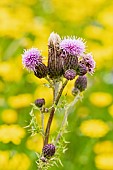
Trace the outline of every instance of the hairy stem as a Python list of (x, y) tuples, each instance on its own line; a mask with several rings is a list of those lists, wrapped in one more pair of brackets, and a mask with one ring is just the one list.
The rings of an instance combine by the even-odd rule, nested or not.
[(41, 119), (42, 131), (43, 143), (44, 146), (44, 114), (41, 110)]
[(65, 132), (65, 127), (67, 124), (67, 119), (70, 112), (70, 111), (75, 104), (77, 103), (80, 98), (80, 93), (78, 93), (74, 100), (67, 106), (65, 114), (63, 119), (59, 133), (56, 138), (55, 144), (57, 144), (57, 143), (62, 135), (63, 135), (64, 130)]
[[(44, 145), (48, 144), (49, 137), (51, 125), (54, 115), (55, 111), (55, 107), (52, 107), (48, 121), (46, 128), (45, 135)], [(67, 84), (68, 82), (68, 80), (66, 80), (63, 84), (56, 98), (56, 100), (54, 95), (55, 93), (55, 91), (53, 91), (53, 98), (55, 99), (54, 104), (57, 105), (62, 94), (63, 90)]]
[(48, 121), (45, 133), (45, 136), (44, 145), (48, 144), (49, 136), (51, 124), (54, 116), (55, 110), (55, 109), (56, 108), (52, 107)]
[(57, 96), (55, 101), (55, 105), (57, 105), (61, 96), (64, 89), (68, 82), (68, 80), (66, 80), (63, 84)]

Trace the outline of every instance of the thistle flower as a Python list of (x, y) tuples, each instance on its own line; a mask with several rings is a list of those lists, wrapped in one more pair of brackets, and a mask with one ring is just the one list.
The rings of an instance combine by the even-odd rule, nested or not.
[(24, 53), (22, 55), (22, 62), (23, 66), (29, 70), (30, 71), (35, 71), (35, 68), (38, 63), (42, 62), (42, 57), (40, 51), (36, 48), (30, 48), (32, 49), (24, 50)]
[(85, 64), (87, 68), (89, 73), (92, 74), (94, 73), (95, 66), (95, 62), (91, 53), (87, 53), (89, 54), (83, 55), (83, 60), (80, 62)]
[(75, 78), (76, 74), (76, 73), (73, 69), (69, 69), (68, 71), (67, 69), (64, 75), (64, 77), (68, 80), (73, 80)]
[(87, 77), (85, 76), (79, 76), (76, 80), (74, 86), (74, 88), (79, 90), (81, 92), (85, 90), (87, 86)]
[(61, 41), (60, 46), (60, 47), (63, 51), (65, 56), (65, 53), (70, 54), (68, 55), (78, 56), (82, 55), (85, 51), (85, 44), (81, 38), (75, 39), (76, 38), (72, 38), (68, 37), (70, 38), (65, 38)]
[(82, 76), (86, 74), (87, 73), (87, 69), (86, 65), (82, 63), (78, 63), (78, 65), (77, 70), (76, 70), (78, 75)]
[(54, 79), (58, 79), (57, 78), (62, 76), (63, 72), (63, 67), (62, 62), (61, 51), (59, 47), (60, 41), (61, 40), (59, 35), (54, 33), (51, 33), (49, 38), (48, 41), (48, 73), (50, 77), (50, 78)]
[(52, 32), (49, 37), (48, 42), (49, 47), (50, 46), (53, 45), (54, 46), (59, 45), (59, 44), (61, 40), (60, 36), (56, 33)]
[(55, 153), (55, 146), (52, 144), (48, 144), (44, 146), (42, 150), (43, 155), (45, 158), (49, 158), (53, 156)]
[(41, 106), (45, 105), (45, 99), (43, 98), (39, 98), (41, 99), (36, 99), (35, 101), (35, 105), (38, 107), (43, 107)]
[(43, 78), (47, 76), (48, 70), (45, 64), (41, 63), (38, 63), (35, 68), (34, 75), (39, 78)]
[(76, 70), (78, 65), (78, 57), (76, 56), (74, 56), (67, 54), (68, 55), (64, 57), (63, 60), (63, 68), (64, 72), (69, 69), (71, 69)]

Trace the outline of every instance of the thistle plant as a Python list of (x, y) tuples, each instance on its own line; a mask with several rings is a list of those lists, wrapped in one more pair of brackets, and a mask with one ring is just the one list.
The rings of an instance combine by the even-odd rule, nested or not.
[[(58, 162), (62, 164), (60, 158), (62, 153), (66, 152), (67, 147), (67, 143), (65, 139), (65, 133), (67, 133), (68, 116), (79, 99), (80, 101), (82, 92), (86, 90), (87, 86), (87, 78), (86, 74), (88, 73), (92, 75), (94, 72), (95, 66), (95, 62), (91, 53), (86, 53), (86, 44), (83, 39), (79, 38), (71, 37), (66, 37), (62, 40), (59, 35), (53, 32), (52, 32), (48, 40), (48, 60), (47, 67), (43, 62), (43, 57), (39, 49), (33, 48), (24, 51), (22, 55), (22, 62), (24, 67), (28, 70), (33, 72), (36, 77), (40, 79), (45, 78), (48, 82), (48, 88), (52, 88), (53, 94), (53, 102), (52, 100), (50, 108), (46, 108), (46, 102), (43, 95), (42, 98), (36, 99), (32, 106), (31, 113), (30, 111), (31, 120), (28, 126), (31, 133), (33, 135), (40, 133), (43, 139), (43, 146), (41, 154), (37, 153), (37, 165), (39, 170), (46, 170), (50, 167), (58, 164)], [(59, 128), (56, 136), (50, 142), (50, 135), (51, 125), (55, 115), (60, 107), (62, 107), (62, 111), (64, 115), (63, 119)], [(70, 103), (62, 102), (62, 106), (60, 104), (62, 94), (64, 89), (69, 81), (74, 80), (75, 78), (75, 83), (73, 84), (72, 95), (74, 96), (74, 100)], [(41, 119), (41, 127), (37, 122), (36, 116), (34, 111), (35, 109), (40, 111)], [(49, 114), (48, 123), (47, 121), (46, 129), (44, 129), (44, 114)]]

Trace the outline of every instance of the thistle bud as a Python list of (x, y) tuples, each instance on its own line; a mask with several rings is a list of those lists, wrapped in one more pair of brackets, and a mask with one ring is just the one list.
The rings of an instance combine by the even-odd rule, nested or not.
[(64, 57), (63, 58), (63, 68), (65, 72), (67, 70), (70, 69), (76, 70), (78, 65), (78, 57), (77, 56), (73, 56), (68, 54)]
[(72, 69), (68, 69), (70, 70), (66, 70), (64, 76), (67, 80), (73, 80), (75, 78), (76, 74), (76, 72)]
[(85, 64), (79, 63), (76, 71), (77, 71), (77, 74), (81, 76), (85, 75), (87, 72), (87, 68)]
[(48, 73), (46, 65), (42, 63), (38, 63), (35, 68), (35, 69), (34, 73), (36, 77), (41, 78), (43, 78), (47, 76), (47, 71)]
[(35, 100), (35, 105), (38, 107), (43, 107), (41, 106), (45, 105), (45, 100), (46, 99), (43, 98)]
[(77, 95), (79, 91), (78, 88), (73, 88), (72, 91), (72, 95), (75, 96)]
[(57, 78), (62, 76), (63, 72), (63, 66), (62, 62), (61, 51), (59, 47), (60, 40), (61, 40), (59, 35), (54, 33), (51, 33), (48, 41), (48, 75), (51, 76), (49, 77), (53, 79), (57, 79)]
[(74, 86), (74, 88), (79, 90), (81, 92), (85, 90), (87, 86), (87, 77), (85, 76), (79, 76), (76, 80)]
[(45, 158), (49, 158), (53, 156), (55, 153), (55, 146), (52, 144), (47, 144), (43, 147), (42, 151), (43, 155)]
[(59, 45), (59, 44), (61, 40), (60, 36), (56, 33), (52, 32), (50, 35), (49, 39), (48, 40), (48, 45), (51, 46), (55, 46)]

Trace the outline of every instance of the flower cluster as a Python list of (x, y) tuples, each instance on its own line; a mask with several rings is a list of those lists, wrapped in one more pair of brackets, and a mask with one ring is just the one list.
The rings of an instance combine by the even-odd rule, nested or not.
[[(32, 135), (35, 133), (39, 133), (42, 135), (43, 141), (43, 145), (42, 152), (37, 163), (40, 170), (41, 169), (42, 169), (52, 161), (55, 160), (55, 156), (56, 154), (58, 157), (58, 150), (62, 151), (60, 152), (65, 152), (65, 148), (61, 143), (61, 147), (58, 143), (59, 143), (61, 139), (61, 136), (65, 133), (65, 129), (67, 124), (67, 119), (69, 112), (68, 108), (76, 104), (76, 103), (80, 97), (80, 93), (84, 91), (87, 87), (87, 78), (86, 74), (88, 73), (93, 74), (95, 67), (95, 62), (91, 53), (86, 53), (86, 46), (84, 41), (80, 38), (70, 37), (66, 37), (62, 40), (59, 35), (53, 32), (52, 32), (48, 40), (48, 62), (46, 66), (43, 62), (43, 57), (40, 52), (41, 51), (36, 48), (32, 48), (28, 50), (25, 50), (22, 56), (22, 62), (25, 68), (26, 67), (28, 71), (33, 71), (35, 76), (41, 79), (41, 78), (45, 78), (48, 82), (49, 83), (49, 87), (52, 88), (53, 92), (53, 104), (50, 108), (46, 108), (46, 103), (43, 95), (43, 98), (36, 99), (34, 103), (33, 108), (30, 113), (31, 119), (32, 117), (29, 127), (32, 127), (31, 131)], [(64, 106), (64, 111), (65, 113), (64, 118), (61, 125), (61, 129), (60, 129), (55, 141), (48, 144), (49, 140), (50, 130), (54, 115), (57, 109), (58, 104), (63, 91), (68, 82), (69, 81), (74, 80), (75, 78), (74, 87), (72, 91), (72, 95), (76, 97), (75, 98), (66, 108)], [(35, 115), (33, 112), (33, 109), (39, 109), (41, 113), (41, 127), (38, 126)], [(44, 127), (44, 116), (45, 112), (49, 114), (48, 123), (47, 121), (46, 130)], [(56, 158), (57, 161), (59, 159), (57, 158)], [(54, 157), (53, 159), (50, 157)]]
[[(75, 75), (79, 75), (82, 76), (86, 74), (88, 71), (91, 75), (94, 71), (95, 67), (95, 62), (91, 53), (86, 53), (86, 47), (85, 43), (81, 38), (69, 37), (63, 39), (62, 40), (58, 34), (52, 32), (48, 40), (48, 64), (47, 66), (43, 63), (42, 58), (43, 58), (40, 52), (41, 51), (36, 48), (32, 48), (28, 50), (25, 50), (22, 56), (22, 62), (25, 68), (26, 67), (28, 70), (33, 71), (34, 71), (34, 74), (39, 78), (43, 78), (47, 76), (48, 74), (51, 79), (57, 79), (63, 77), (68, 78), (66, 79), (71, 80), (75, 78)], [(70, 71), (70, 69), (72, 69), (75, 71)]]

